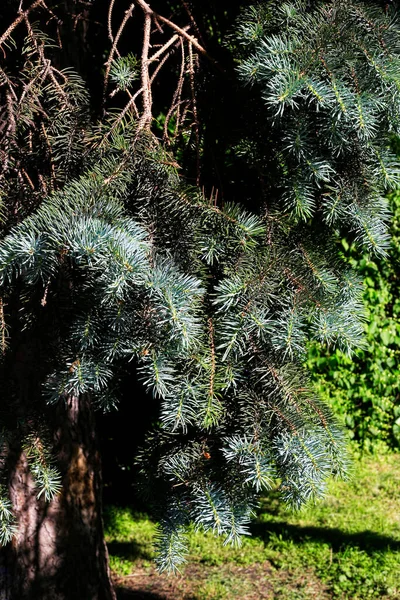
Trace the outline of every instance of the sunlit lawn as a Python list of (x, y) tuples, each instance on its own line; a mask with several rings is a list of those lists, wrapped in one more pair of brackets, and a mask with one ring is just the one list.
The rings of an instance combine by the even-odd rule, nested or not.
[(110, 507), (106, 512), (106, 528), (113, 571), (122, 598), (214, 600), (236, 598), (244, 600), (256, 600), (260, 598), (304, 599), (347, 598), (362, 600), (366, 598), (400, 598), (400, 454), (386, 455), (354, 460), (354, 473), (350, 482), (331, 482), (327, 497), (316, 505), (312, 505), (296, 513), (286, 510), (273, 493), (262, 501), (257, 520), (252, 527), (253, 537), (245, 539), (240, 549), (223, 546), (221, 539), (192, 530), (189, 535), (190, 557), (180, 576), (157, 575), (152, 562), (152, 542), (156, 525), (144, 515), (132, 513), (129, 509)]

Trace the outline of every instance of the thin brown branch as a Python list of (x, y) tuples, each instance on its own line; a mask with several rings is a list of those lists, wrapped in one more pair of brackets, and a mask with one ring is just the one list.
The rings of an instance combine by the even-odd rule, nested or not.
[(200, 132), (197, 109), (197, 104), (196, 95), (194, 73), (195, 75), (194, 65), (193, 50), (191, 42), (189, 45), (189, 71), (190, 83), (192, 99), (192, 107), (194, 120), (194, 124), (196, 143), (196, 184), (199, 185), (200, 183)]
[(143, 94), (143, 112), (139, 124), (139, 129), (143, 127), (149, 128), (152, 120), (152, 93), (149, 72), (149, 54), (152, 18), (152, 13), (142, 7), (144, 11), (144, 27), (142, 51), (141, 64), (141, 79)]
[(41, 306), (44, 307), (46, 306), (50, 283), (51, 283), (51, 279), (49, 278), (46, 284), (46, 285), (43, 296), (41, 300)]
[(164, 17), (152, 10), (150, 6), (143, 0), (136, 0), (137, 4), (142, 8), (145, 13), (151, 15), (156, 21), (158, 20), (167, 25), (174, 30), (180, 35), (192, 43), (195, 48), (218, 68), (220, 69), (218, 64), (208, 53), (205, 49), (198, 41), (194, 36), (189, 35), (185, 29), (180, 27), (168, 19)]
[[(168, 143), (168, 125), (171, 118), (175, 110), (180, 108), (182, 104), (188, 104), (190, 100), (186, 99), (181, 99), (180, 101), (172, 105), (171, 106), (167, 114), (164, 125), (163, 134), (163, 138), (164, 142)], [(174, 136), (176, 136), (177, 135), (176, 131), (178, 127), (178, 119), (179, 115), (177, 110), (177, 124), (175, 130)]]
[[(55, 87), (66, 103), (70, 106), (70, 99), (57, 80), (56, 74), (60, 76), (66, 81), (67, 77), (60, 71), (51, 65), (51, 61), (45, 58), (43, 44), (39, 43), (33, 30), (28, 18), (25, 16), (24, 18), (28, 33), (28, 34), (34, 45), (44, 68), (41, 75), (42, 80), (49, 76)], [(25, 91), (25, 93), (29, 90), (30, 85), (29, 83)], [(20, 104), (25, 94), (23, 92), (20, 100)], [(42, 2), (45, 7), (46, 5)]]
[(188, 15), (194, 29), (195, 30), (199, 40), (200, 40), (203, 45), (204, 41), (201, 35), (200, 29), (199, 28), (188, 5), (188, 4), (185, 0), (181, 0), (186, 12)]
[[(177, 86), (174, 94), (170, 108), (167, 113), (164, 125), (164, 131), (163, 133), (164, 141), (168, 142), (168, 128), (169, 122), (175, 109), (180, 107), (181, 103), (181, 98), (184, 80), (185, 68), (185, 56), (184, 43), (181, 37), (180, 39), (181, 47), (182, 58), (181, 56), (181, 68)], [(178, 121), (178, 114), (177, 119)]]
[(51, 144), (45, 127), (43, 122), (41, 122), (41, 129), (48, 151), (49, 158), (50, 164), (50, 172), (51, 170), (50, 179), (50, 186), (52, 191), (54, 190), (56, 177), (55, 168), (53, 158), (53, 154)]
[(53, 66), (50, 66), (49, 75), (54, 85), (60, 94), (63, 98), (65, 102), (69, 105), (71, 104), (70, 99), (68, 95), (63, 89), (61, 85), (59, 83), (56, 78), (55, 73), (59, 74), (60, 72), (52, 67)]
[(7, 131), (7, 135), (14, 135), (14, 134), (16, 130), (16, 122), (14, 112), (13, 100), (11, 96), (11, 94), (8, 89), (6, 93), (7, 104), (8, 124)]
[(186, 103), (182, 103), (183, 105), (183, 109), (182, 113), (180, 117), (180, 122), (176, 124), (178, 128), (182, 127), (186, 120), (186, 117), (189, 111), (190, 107), (190, 103), (188, 100)]
[(44, 0), (42, 0), (41, 3), (42, 5), (50, 15), (50, 19), (47, 21), (50, 22), (53, 18), (57, 23), (57, 35), (60, 49), (61, 47), (62, 49), (62, 43), (60, 37), (60, 35), (59, 26), (62, 25), (62, 22), (57, 16), (46, 4)]
[(138, 111), (136, 107), (135, 101), (142, 91), (141, 87), (130, 99), (126, 105), (105, 135), (102, 142), (106, 141), (111, 134), (118, 126), (120, 124), (131, 107), (133, 107), (138, 117)]
[(154, 61), (158, 60), (158, 59), (175, 41), (179, 39), (179, 35), (178, 34), (174, 34), (157, 52), (149, 58), (148, 62), (149, 64)]
[(176, 136), (179, 128), (181, 101), (182, 91), (184, 82), (185, 68), (185, 52), (184, 41), (181, 37), (181, 68), (180, 77), (178, 82), (178, 86), (180, 83), (180, 87), (176, 96), (175, 103), (179, 103), (177, 104), (176, 119), (176, 123), (175, 134)]
[[(170, 40), (163, 45), (156, 53), (149, 58), (149, 64), (158, 59), (173, 43), (177, 41), (180, 37), (178, 34), (174, 34), (170, 39)], [(184, 30), (188, 30), (191, 26), (185, 26)]]
[(43, 68), (37, 75), (27, 82), (22, 92), (18, 103), (20, 108), (21, 107), (25, 98), (28, 93), (34, 86), (39, 80), (44, 80), (46, 77), (50, 68), (50, 61), (45, 61)]
[(39, 181), (41, 185), (43, 193), (44, 193), (46, 196), (48, 192), (47, 190), (47, 186), (43, 176), (39, 172), (38, 177)]
[(163, 17), (157, 14), (157, 18), (179, 33), (183, 37), (187, 39), (196, 49), (198, 52), (204, 56), (211, 62), (221, 70), (221, 68), (218, 64), (213, 57), (211, 57), (207, 51), (199, 43), (195, 37), (190, 35), (182, 28), (178, 26), (174, 23)]
[(19, 14), (17, 18), (14, 21), (0, 37), (0, 46), (9, 38), (11, 34), (14, 30), (30, 13), (33, 10), (38, 6), (41, 5), (43, 6), (43, 0), (35, 0), (31, 6), (27, 9)]
[(155, 15), (154, 17), (154, 24), (159, 33), (163, 34), (164, 32), (161, 26), (156, 17)]
[(211, 318), (208, 319), (208, 324), (210, 343), (211, 364), (210, 377), (209, 392), (209, 396), (211, 399), (214, 395), (215, 382), (216, 368), (216, 357), (215, 348), (214, 333), (214, 329), (213, 322)]
[(35, 187), (31, 179), (28, 174), (25, 170), (26, 169), (21, 169), (21, 172), (26, 179), (29, 185), (33, 191), (35, 191)]
[(10, 93), (11, 93), (14, 99), (14, 100), (18, 101), (18, 98), (16, 93), (14, 89), (14, 85), (4, 70), (0, 67), (0, 73), (1, 77), (6, 83)]
[(152, 74), (150, 78), (150, 83), (152, 84), (157, 76), (159, 72), (165, 63), (171, 55), (174, 52), (172, 51), (171, 51), (166, 54), (165, 55), (159, 63), (156, 68)]
[(114, 40), (112, 46), (109, 57), (106, 63), (106, 70), (104, 80), (104, 95), (105, 95), (108, 84), (109, 75), (111, 67), (112, 62), (115, 54), (119, 55), (117, 48), (118, 43), (125, 27), (128, 21), (132, 16), (134, 8), (134, 4), (131, 4), (127, 11), (125, 11), (124, 17), (121, 23)]
[[(37, 52), (38, 52), (40, 59), (45, 68), (42, 78), (43, 79), (48, 76), (49, 76), (58, 92), (62, 96), (64, 101), (69, 105), (71, 104), (68, 96), (61, 86), (57, 80), (56, 75), (58, 75), (65, 81), (67, 81), (67, 77), (60, 71), (51, 65), (51, 61), (45, 58), (44, 53), (43, 44), (38, 43), (36, 37), (29, 21), (26, 15), (24, 18), (28, 32), (30, 38), (34, 44)], [(47, 8), (43, 2), (41, 3)]]
[(4, 313), (4, 303), (2, 298), (0, 298), (0, 332), (1, 342), (0, 340), (1, 351), (2, 355), (4, 355), (6, 351), (7, 345), (7, 340), (8, 334)]
[(112, 44), (113, 44), (114, 41), (112, 29), (112, 14), (115, 2), (115, 0), (111, 0), (110, 3), (108, 13), (108, 18), (107, 22), (108, 28), (108, 36)]
[[(105, 136), (104, 140), (106, 140), (109, 136), (121, 122), (125, 116), (128, 112), (130, 108), (133, 108), (137, 117), (139, 117), (139, 113), (135, 102), (138, 97), (143, 93), (143, 86), (138, 90), (137, 90), (133, 96), (130, 96), (130, 99), (110, 129)], [(161, 69), (169, 57), (171, 53), (171, 51), (164, 56), (151, 76), (150, 80), (150, 84), (152, 84)]]

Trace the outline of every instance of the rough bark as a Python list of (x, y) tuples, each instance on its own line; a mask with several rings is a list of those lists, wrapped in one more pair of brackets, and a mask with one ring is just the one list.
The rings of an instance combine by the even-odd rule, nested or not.
[(42, 498), (37, 498), (37, 490), (34, 486), (24, 454), (17, 448), (11, 448), (9, 458), (9, 489), (18, 523), (18, 532), (11, 544), (2, 553), (0, 564), (0, 600), (116, 600), (110, 577), (107, 550), (103, 534), (101, 495), (101, 467), (97, 444), (94, 417), (89, 397), (72, 397), (57, 410), (54, 430), (56, 453), (63, 478), (63, 491), (49, 504)]

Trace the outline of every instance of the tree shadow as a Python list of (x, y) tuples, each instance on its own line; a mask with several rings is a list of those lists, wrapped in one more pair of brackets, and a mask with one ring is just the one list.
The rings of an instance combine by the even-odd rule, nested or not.
[[(338, 528), (292, 525), (283, 520), (274, 522), (258, 523), (252, 523), (251, 530), (252, 536), (266, 544), (273, 542), (277, 535), (284, 542), (291, 542), (299, 546), (311, 541), (323, 544), (328, 543), (334, 552), (340, 551), (347, 547), (355, 547), (366, 552), (369, 556), (377, 552), (392, 551), (400, 551), (400, 541), (390, 536), (383, 535), (370, 530), (354, 533), (345, 532)], [(112, 542), (108, 545), (110, 553), (128, 560), (151, 559), (152, 557), (145, 545), (133, 542)], [(143, 589), (130, 589), (128, 583), (125, 587), (123, 584), (117, 587), (117, 600), (167, 600), (171, 596), (163, 594), (161, 590), (159, 592)], [(143, 584), (143, 588), (148, 587)]]
[(117, 588), (116, 591), (117, 596), (117, 600), (166, 600), (166, 595), (160, 595), (156, 593), (139, 590), (130, 590), (127, 588)]
[(354, 546), (370, 554), (387, 550), (400, 551), (400, 541), (392, 537), (380, 534), (370, 530), (365, 530), (360, 532), (352, 533), (345, 532), (338, 528), (291, 525), (284, 521), (273, 521), (275, 522), (257, 523), (251, 524), (251, 532), (254, 537), (261, 539), (264, 543), (268, 543), (273, 535), (279, 535), (284, 541), (292, 541), (297, 544), (302, 544), (311, 540), (322, 543), (328, 543), (335, 552), (346, 546)]
[(148, 560), (152, 560), (154, 557), (149, 548), (148, 545), (142, 544), (132, 540), (133, 541), (125, 542), (116, 541), (108, 542), (107, 545), (109, 554), (128, 560), (134, 561), (140, 559)]
[[(250, 528), (252, 536), (268, 544), (272, 538), (278, 536), (284, 541), (291, 541), (298, 545), (313, 541), (321, 543), (328, 543), (332, 548), (336, 552), (347, 546), (356, 547), (370, 555), (387, 550), (400, 551), (400, 541), (392, 537), (380, 534), (370, 530), (353, 533), (345, 532), (338, 528), (292, 525), (284, 521), (275, 521), (263, 523), (253, 523)], [(131, 561), (142, 560), (152, 560), (153, 556), (146, 545), (132, 541), (126, 542), (114, 541), (107, 544), (110, 554)]]

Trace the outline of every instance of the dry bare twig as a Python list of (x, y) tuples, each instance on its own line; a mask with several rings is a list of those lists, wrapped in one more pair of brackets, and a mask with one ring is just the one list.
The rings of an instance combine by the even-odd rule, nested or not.
[(141, 63), (141, 79), (143, 94), (143, 113), (139, 122), (139, 129), (150, 126), (152, 119), (152, 93), (149, 72), (149, 54), (152, 18), (152, 11), (145, 4), (144, 8), (141, 4), (144, 12), (144, 26), (143, 39)]
[[(134, 8), (134, 4), (131, 4), (129, 8), (125, 12), (125, 14), (115, 37), (113, 41), (112, 46), (109, 57), (106, 63), (106, 70), (104, 80), (104, 96), (108, 86), (109, 75), (113, 59), (115, 54), (119, 55), (117, 48), (118, 43), (125, 27), (128, 21), (132, 16)], [(111, 34), (112, 37), (112, 31)]]
[(30, 12), (40, 5), (44, 6), (46, 8), (42, 0), (35, 0), (31, 6), (26, 10), (21, 12), (18, 16), (2, 35), (0, 37), (0, 46), (9, 38), (11, 34), (14, 30), (22, 21), (26, 19)]
[(216, 66), (220, 69), (218, 64), (208, 53), (205, 49), (198, 41), (194, 36), (189, 35), (185, 29), (180, 27), (173, 22), (152, 10), (150, 6), (143, 0), (135, 0), (138, 5), (141, 6), (142, 10), (151, 15), (156, 21), (160, 21), (164, 23), (177, 32), (181, 36), (190, 41), (197, 50)]
[(200, 130), (197, 109), (196, 91), (195, 86), (195, 81), (194, 77), (195, 73), (193, 51), (193, 47), (191, 43), (189, 45), (189, 71), (190, 83), (192, 99), (192, 106), (194, 122), (194, 126), (196, 143), (196, 184), (199, 185), (200, 183)]
[[(181, 49), (181, 68), (177, 86), (174, 94), (170, 108), (167, 114), (165, 119), (163, 136), (166, 143), (168, 140), (168, 128), (169, 122), (174, 112), (175, 108), (179, 108), (182, 102), (181, 99), (182, 92), (184, 80), (185, 68), (185, 54), (184, 43), (181, 37), (180, 39)], [(177, 119), (178, 121), (178, 114)]]

